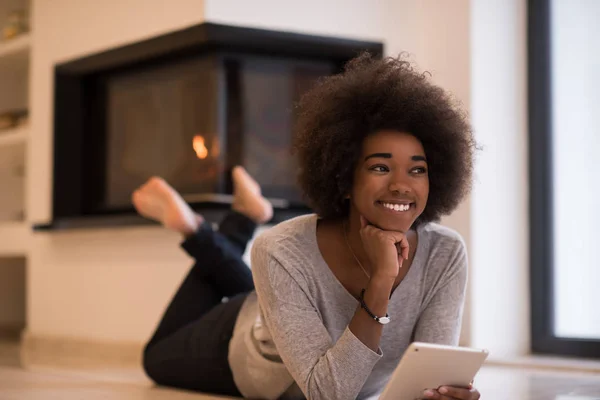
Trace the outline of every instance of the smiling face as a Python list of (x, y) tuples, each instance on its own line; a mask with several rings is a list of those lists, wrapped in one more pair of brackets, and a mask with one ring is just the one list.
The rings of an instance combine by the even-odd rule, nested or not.
[(429, 193), (428, 167), (424, 150), (420, 141), (410, 134), (396, 131), (380, 131), (367, 137), (363, 142), (362, 151), (355, 170), (352, 191), (350, 195), (350, 218), (357, 220), (361, 214), (372, 224), (384, 230), (407, 232), (425, 208)]

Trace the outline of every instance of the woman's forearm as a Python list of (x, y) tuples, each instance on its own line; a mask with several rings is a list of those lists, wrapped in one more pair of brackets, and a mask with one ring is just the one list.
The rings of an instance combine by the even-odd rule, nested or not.
[[(359, 305), (356, 312), (349, 325), (351, 332), (362, 342), (374, 352), (378, 351), (380, 341), (383, 329), (383, 325), (375, 320)], [(394, 284), (394, 280), (388, 277), (380, 277), (374, 274), (371, 278), (366, 288), (364, 296), (364, 302), (372, 313), (379, 317), (385, 316), (387, 312), (390, 294)]]

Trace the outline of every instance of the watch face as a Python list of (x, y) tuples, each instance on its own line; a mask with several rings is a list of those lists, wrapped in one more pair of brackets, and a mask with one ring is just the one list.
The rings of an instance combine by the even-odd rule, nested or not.
[(378, 322), (385, 325), (386, 323), (387, 325), (390, 321), (390, 318), (388, 317), (380, 317), (379, 319), (378, 317)]

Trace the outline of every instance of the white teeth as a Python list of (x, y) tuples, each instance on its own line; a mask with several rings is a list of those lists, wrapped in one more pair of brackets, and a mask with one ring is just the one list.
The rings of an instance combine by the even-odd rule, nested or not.
[(411, 205), (405, 204), (399, 204), (385, 203), (381, 203), (383, 206), (391, 210), (398, 211), (405, 211), (409, 210), (410, 206)]

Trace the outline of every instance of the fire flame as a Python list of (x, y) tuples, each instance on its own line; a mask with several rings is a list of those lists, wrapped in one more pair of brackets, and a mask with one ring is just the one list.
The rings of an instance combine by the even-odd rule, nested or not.
[(205, 141), (204, 137), (200, 135), (196, 135), (193, 139), (193, 148), (196, 153), (197, 157), (200, 159), (205, 159), (208, 155), (208, 150), (206, 146), (205, 145)]

